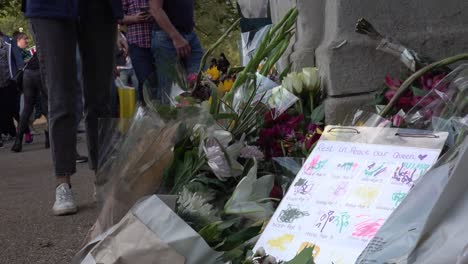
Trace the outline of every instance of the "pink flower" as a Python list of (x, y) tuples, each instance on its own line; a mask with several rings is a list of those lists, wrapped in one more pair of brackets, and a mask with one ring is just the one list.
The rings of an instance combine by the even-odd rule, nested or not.
[(190, 73), (187, 78), (187, 79), (190, 84), (194, 83), (197, 79), (197, 74), (195, 73)]
[(420, 79), (420, 83), (423, 90), (429, 91), (435, 88), (446, 75), (445, 73), (440, 74), (436, 75), (435, 76), (430, 73), (423, 75)]
[(387, 87), (393, 90), (397, 90), (402, 84), (404, 82), (398, 79), (393, 79), (388, 74), (385, 78), (385, 83)]
[(384, 95), (387, 100), (389, 101), (393, 98), (396, 93), (396, 90), (388, 89), (390, 90), (386, 91)]

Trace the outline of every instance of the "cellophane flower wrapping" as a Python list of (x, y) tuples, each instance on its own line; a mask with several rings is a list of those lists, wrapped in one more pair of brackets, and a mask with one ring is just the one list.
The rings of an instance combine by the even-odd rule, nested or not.
[(427, 95), (421, 98), (418, 102), (404, 117), (406, 123), (410, 128), (424, 129), (436, 131), (444, 131), (449, 132), (449, 138), (446, 144), (451, 147), (462, 141), (468, 128), (468, 64), (462, 64), (455, 69), (438, 83), (435, 87), (433, 87)]

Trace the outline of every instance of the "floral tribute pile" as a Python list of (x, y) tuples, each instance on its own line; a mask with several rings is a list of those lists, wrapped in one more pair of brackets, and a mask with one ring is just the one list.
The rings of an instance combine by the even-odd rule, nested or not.
[[(286, 50), (293, 35), (298, 11), (292, 8), (283, 19), (268, 32), (249, 63), (243, 68), (230, 67), (228, 59), (222, 54), (217, 58), (212, 59), (210, 65), (198, 73), (188, 74), (187, 81), (178, 83), (176, 89), (182, 91), (173, 99), (174, 105), (165, 118), (169, 118), (183, 112), (192, 111), (204, 116), (203, 121), (193, 124), (183, 124), (178, 132), (178, 139), (173, 151), (174, 156), (170, 166), (166, 169), (163, 184), (170, 194), (178, 195), (176, 213), (204, 238), (215, 251), (224, 252), (221, 262), (244, 263), (257, 238), (273, 213), (294, 175), (285, 172), (272, 159), (282, 157), (292, 157), (302, 159), (307, 157), (320, 137), (324, 124), (323, 95), (320, 85), (320, 77), (317, 68), (306, 68), (296, 73), (288, 70), (278, 74), (274, 66)], [(148, 100), (147, 104), (162, 115), (155, 104)], [(208, 55), (202, 61), (202, 70)]]

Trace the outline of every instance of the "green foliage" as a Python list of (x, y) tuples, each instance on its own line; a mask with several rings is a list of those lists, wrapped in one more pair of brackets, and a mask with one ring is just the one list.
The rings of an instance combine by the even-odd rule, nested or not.
[[(236, 1), (232, 0), (195, 0), (195, 12), (196, 30), (200, 39), (202, 46), (206, 49), (214, 44), (233, 23), (239, 18), (236, 7)], [(228, 36), (221, 46), (214, 50), (213, 55), (216, 58), (222, 51), (231, 63), (231, 65), (239, 65), (240, 61), (238, 44), (240, 39), (240, 33), (239, 29), (236, 29)]]
[(25, 33), (29, 36), (30, 41), (31, 45), (33, 41), (28, 29), (29, 29), (28, 23), (26, 19), (23, 15), (21, 11), (21, 0), (0, 0), (0, 31), (7, 35), (11, 36), (13, 32), (18, 31), (22, 28)]

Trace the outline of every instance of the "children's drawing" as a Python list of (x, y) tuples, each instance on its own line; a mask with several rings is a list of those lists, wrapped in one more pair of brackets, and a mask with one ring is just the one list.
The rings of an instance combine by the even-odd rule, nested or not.
[(303, 242), (297, 252), (297, 254), (301, 253), (304, 249), (309, 248), (313, 248), (312, 256), (316, 259), (320, 252), (320, 247), (318, 245), (308, 242)]
[(349, 182), (345, 181), (339, 183), (338, 184), (335, 189), (332, 193), (335, 199), (343, 196), (347, 193), (349, 185)]
[(342, 162), (337, 165), (337, 169), (341, 171), (349, 172), (353, 172), (357, 170), (359, 166), (359, 164), (354, 162)]
[(380, 164), (376, 162), (370, 162), (366, 167), (364, 171), (365, 176), (370, 177), (377, 177), (382, 174), (386, 172), (388, 169), (387, 165), (384, 163), (382, 164), (381, 162)]
[(341, 233), (342, 233), (345, 228), (349, 226), (349, 224), (350, 216), (348, 212), (342, 212), (337, 216), (336, 216), (333, 222), (337, 227), (340, 234)]
[(280, 251), (284, 251), (288, 249), (287, 245), (291, 243), (293, 241), (294, 237), (294, 235), (289, 234), (285, 234), (281, 236), (267, 241), (267, 243), (271, 248), (276, 249)]
[(329, 213), (324, 213), (320, 218), (319, 222), (315, 225), (320, 231), (322, 233), (329, 222), (332, 222), (335, 218), (334, 213), (336, 212), (331, 210), (327, 212)]
[(309, 213), (305, 211), (302, 211), (297, 208), (295, 208), (290, 205), (288, 205), (288, 208), (284, 210), (281, 211), (277, 219), (278, 219), (279, 222), (286, 223), (291, 223), (298, 219), (299, 219), (305, 216), (309, 216)]
[(320, 160), (320, 155), (316, 155), (309, 164), (305, 165), (304, 174), (311, 175), (312, 175), (313, 172), (320, 172), (324, 168), (328, 161), (329, 160)]
[(407, 194), (404, 192), (396, 192), (392, 194), (392, 200), (395, 204), (395, 208), (396, 207), (403, 201)]
[(297, 194), (305, 195), (310, 193), (312, 190), (314, 186), (315, 185), (311, 183), (307, 180), (303, 178), (300, 178), (294, 185), (294, 192)]
[(402, 163), (402, 164), (398, 166), (394, 172), (392, 179), (394, 181), (398, 183), (404, 184), (412, 186), (415, 179), (415, 176), (417, 169), (412, 166), (408, 166), (408, 163)]
[(353, 237), (362, 238), (366, 238), (370, 239), (374, 237), (382, 225), (384, 221), (384, 219), (383, 218), (373, 219), (363, 215), (356, 217), (359, 219), (367, 219), (363, 221), (358, 223), (354, 226), (354, 231), (352, 234)]
[(359, 186), (356, 188), (354, 193), (356, 196), (360, 201), (360, 205), (365, 206), (369, 206), (374, 202), (378, 195), (380, 191), (380, 190), (379, 186), (369, 186), (365, 185), (363, 186)]

